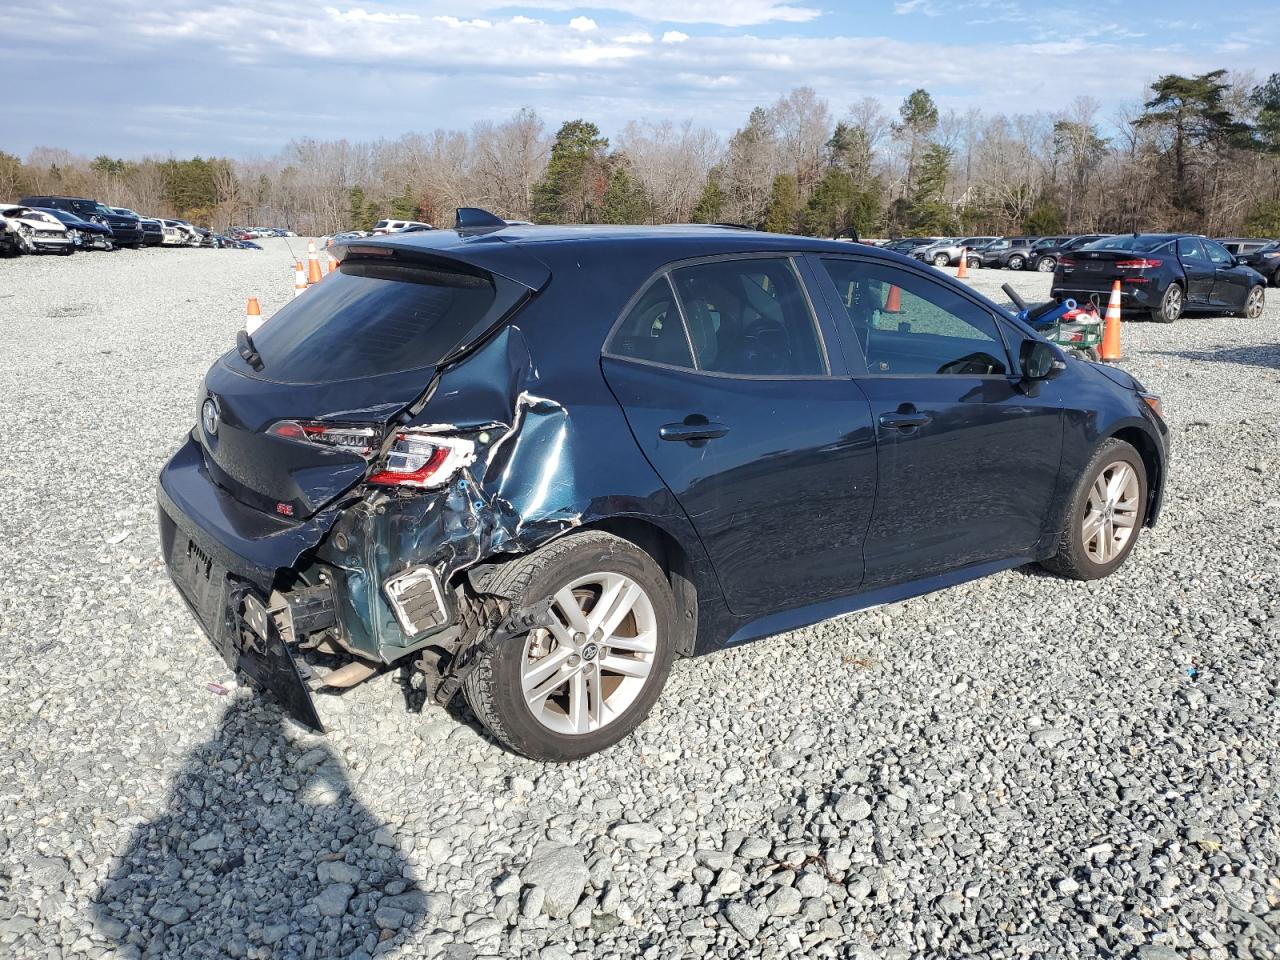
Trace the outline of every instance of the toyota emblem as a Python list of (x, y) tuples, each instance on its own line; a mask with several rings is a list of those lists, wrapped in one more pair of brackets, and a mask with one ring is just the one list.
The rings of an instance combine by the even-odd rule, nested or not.
[(213, 398), (207, 398), (204, 402), (201, 409), (201, 417), (203, 428), (208, 436), (212, 437), (217, 435), (219, 423), (219, 411), (216, 403)]

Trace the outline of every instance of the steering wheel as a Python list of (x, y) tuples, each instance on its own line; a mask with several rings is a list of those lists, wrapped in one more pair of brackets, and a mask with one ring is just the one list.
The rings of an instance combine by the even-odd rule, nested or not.
[(936, 370), (938, 374), (949, 375), (985, 376), (1003, 372), (1003, 365), (993, 356), (984, 352), (977, 351), (944, 364)]

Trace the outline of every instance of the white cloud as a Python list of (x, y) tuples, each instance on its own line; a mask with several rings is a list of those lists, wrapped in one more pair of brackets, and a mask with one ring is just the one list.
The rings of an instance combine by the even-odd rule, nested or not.
[(569, 28), (575, 31), (582, 32), (589, 32), (597, 29), (597, 24), (592, 18), (583, 16), (579, 16), (572, 18), (569, 22)]
[(663, 34), (661, 39), (663, 44), (675, 44), (682, 43), (690, 39), (689, 35), (680, 31), (668, 31)]
[(465, 28), (482, 29), (487, 29), (493, 26), (492, 22), (484, 19), (480, 19), (462, 20), (454, 16), (436, 16), (434, 20), (455, 29)]
[(651, 34), (644, 32), (638, 32), (615, 37), (615, 42), (620, 43), (651, 44), (654, 42), (654, 38)]
[(534, 25), (541, 24), (543, 21), (521, 15), (517, 15), (510, 18), (509, 23), (517, 25)]

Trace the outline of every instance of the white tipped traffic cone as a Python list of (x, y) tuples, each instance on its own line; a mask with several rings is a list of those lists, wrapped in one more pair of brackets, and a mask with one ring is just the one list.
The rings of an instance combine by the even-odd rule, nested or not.
[(249, 334), (253, 334), (262, 324), (261, 308), (257, 297), (249, 297), (247, 303), (246, 312), (245, 329)]
[(295, 262), (294, 281), (294, 297), (300, 296), (307, 288), (307, 277), (305, 269), (301, 261)]
[(308, 244), (307, 285), (310, 286), (320, 281), (323, 276), (321, 269), (316, 246), (315, 241), (311, 240)]

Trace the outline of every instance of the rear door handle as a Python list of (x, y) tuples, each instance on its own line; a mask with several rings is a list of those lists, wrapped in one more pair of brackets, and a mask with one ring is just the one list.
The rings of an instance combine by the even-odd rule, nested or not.
[(728, 433), (728, 427), (721, 423), (710, 421), (703, 417), (694, 415), (682, 422), (665, 424), (660, 427), (658, 432), (660, 439), (670, 441), (694, 441), (714, 439), (722, 437)]
[(916, 428), (926, 425), (931, 422), (931, 416), (924, 413), (892, 413), (879, 416), (879, 423), (884, 427), (904, 430)]

